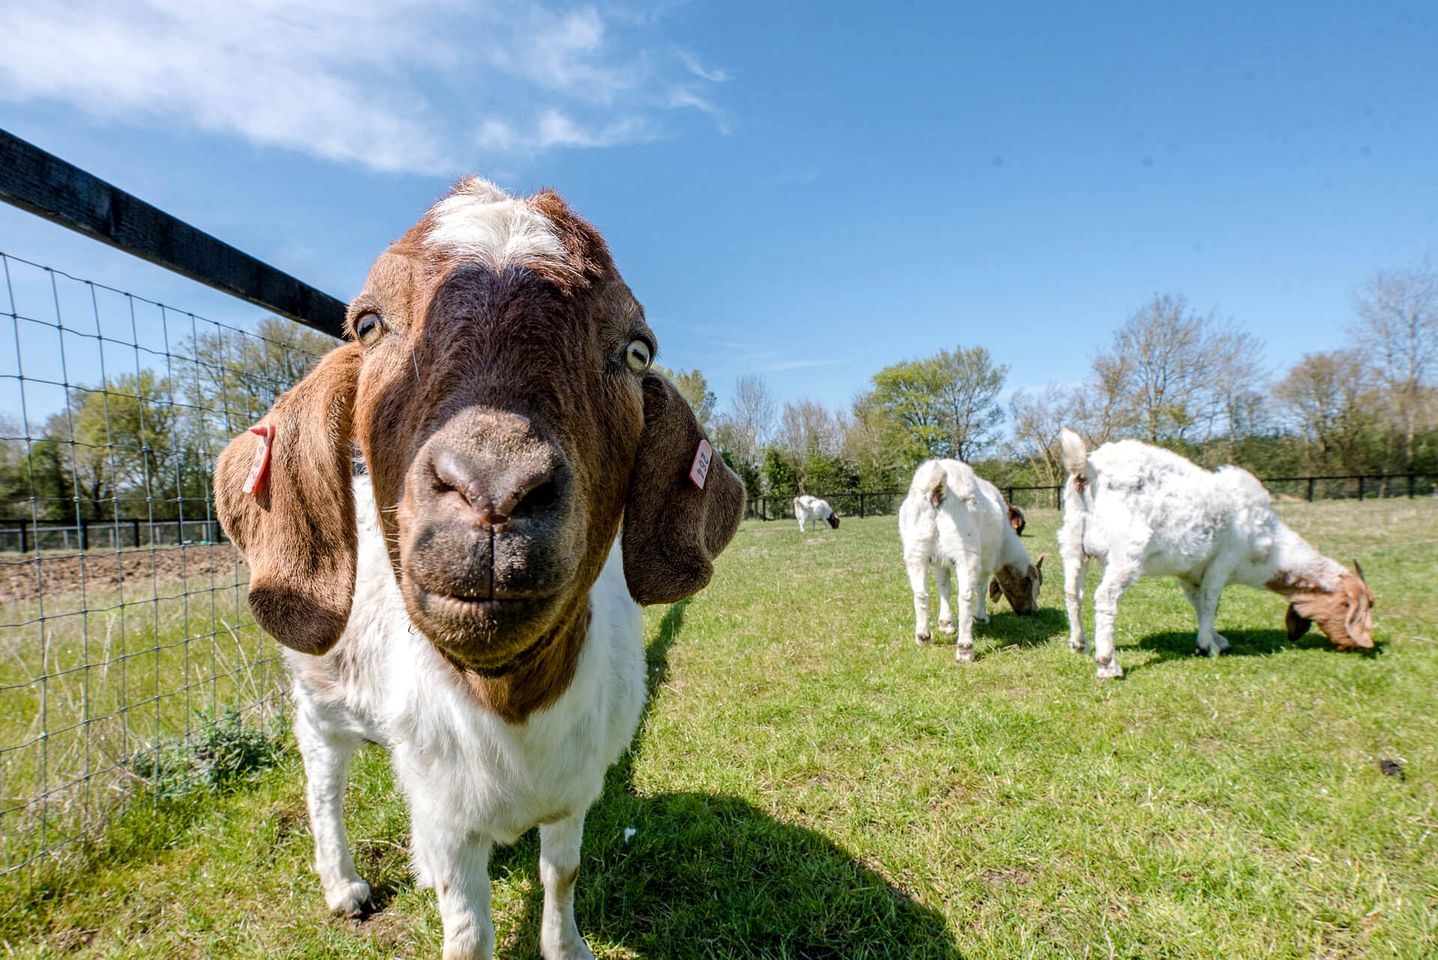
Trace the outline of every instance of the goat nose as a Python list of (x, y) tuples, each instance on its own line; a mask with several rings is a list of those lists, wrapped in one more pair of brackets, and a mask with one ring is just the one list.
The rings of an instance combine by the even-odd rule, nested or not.
[(552, 464), (540, 466), (530, 463), (506, 463), (494, 458), (477, 458), (447, 447), (436, 453), (432, 463), (439, 493), (451, 492), (457, 495), (478, 525), (496, 528), (517, 517), (531, 515), (552, 504), (557, 496), (557, 468)]

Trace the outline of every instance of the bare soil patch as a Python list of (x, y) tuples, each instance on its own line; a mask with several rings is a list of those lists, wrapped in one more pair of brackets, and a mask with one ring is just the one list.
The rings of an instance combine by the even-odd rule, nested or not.
[(207, 582), (213, 577), (216, 583), (232, 583), (238, 570), (241, 581), (249, 576), (243, 558), (230, 544), (150, 548), (116, 552), (112, 551), (17, 557), (13, 559), (0, 559), (0, 604), (36, 600), (42, 591), (47, 596), (78, 591), (83, 583), (86, 591), (109, 591), (124, 585), (130, 588), (143, 588), (154, 582), (201, 578)]

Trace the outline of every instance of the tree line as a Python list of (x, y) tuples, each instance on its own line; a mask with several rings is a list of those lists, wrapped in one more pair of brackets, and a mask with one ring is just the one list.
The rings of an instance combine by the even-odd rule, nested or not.
[(333, 339), (277, 317), (267, 317), (252, 334), (219, 329), (195, 335), (165, 359), (164, 369), (141, 369), (109, 377), (103, 384), (69, 386), (64, 405), (39, 424), (21, 424), (12, 417), (0, 417), (0, 520), (72, 523), (78, 520), (203, 518), (210, 514), (208, 499), (213, 460), (228, 439), (260, 418), (280, 394), (309, 371), (317, 358), (334, 347)]
[(1346, 332), (1350, 347), (1306, 354), (1276, 378), (1264, 367), (1259, 337), (1194, 308), (1181, 295), (1158, 294), (1131, 313), (1093, 357), (1085, 381), (1020, 391), (1003, 400), (1009, 370), (981, 346), (960, 346), (880, 369), (846, 410), (802, 399), (778, 405), (764, 382), (754, 375), (740, 377), (728, 406), (715, 413), (713, 396), (699, 371), (682, 371), (680, 386), (712, 431), (720, 451), (755, 493), (775, 495), (905, 489), (916, 464), (929, 457), (963, 458), (999, 485), (1050, 486), (1064, 478), (1058, 438), (1061, 426), (1075, 427), (1092, 444), (1132, 437), (1175, 450), (1205, 465), (1239, 464), (1261, 476), (1438, 474), (1438, 277), (1428, 262), (1376, 274), (1358, 291)]
[[(1061, 426), (1075, 427), (1093, 444), (1130, 436), (1170, 448), (1205, 464), (1237, 463), (1261, 475), (1438, 473), (1438, 276), (1427, 261), (1405, 269), (1377, 273), (1358, 292), (1346, 331), (1351, 347), (1305, 355), (1276, 378), (1263, 367), (1258, 337), (1195, 309), (1180, 295), (1157, 295), (1130, 314), (1093, 358), (1085, 381), (1004, 394), (1009, 371), (982, 346), (959, 346), (882, 368), (845, 409), (803, 399), (779, 403), (761, 376), (742, 375), (722, 410), (701, 370), (663, 370), (684, 394), (724, 457), (754, 493), (777, 496), (903, 489), (917, 464), (930, 456), (963, 458), (1000, 485), (1054, 485), (1064, 479), (1057, 438)], [(271, 316), (252, 335), (217, 330), (196, 336), (158, 370), (140, 369), (98, 385), (70, 387), (64, 406), (37, 429), (0, 418), (0, 521), (205, 517), (213, 458), (229, 438), (255, 421), (335, 343), (321, 334)]]

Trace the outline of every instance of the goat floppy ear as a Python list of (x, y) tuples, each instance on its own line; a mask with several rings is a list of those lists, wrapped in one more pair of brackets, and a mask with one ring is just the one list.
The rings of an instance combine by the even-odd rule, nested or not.
[(997, 578), (990, 580), (988, 591), (988, 598), (990, 602), (997, 603), (1003, 595), (1002, 588)]
[[(351, 460), (354, 403), (361, 347), (349, 343), (327, 354), (310, 374), (278, 399), (262, 422), (273, 428), (267, 475), (256, 456), (256, 438), (248, 432), (232, 440), (219, 457), (214, 476), (216, 507), (223, 529), (250, 563), (249, 604), (258, 625), (286, 646), (307, 654), (321, 655), (336, 644), (348, 621), (356, 574), (356, 532)], [(253, 464), (258, 476), (254, 494), (243, 492)]]
[[(745, 503), (745, 485), (711, 449), (686, 400), (664, 377), (650, 373), (643, 378), (645, 424), (627, 495), (622, 532), (623, 565), (629, 592), (639, 604), (669, 603), (691, 596), (705, 586), (712, 575), (712, 559), (729, 543), (742, 517)], [(706, 476), (697, 468), (696, 456), (702, 444), (709, 456)]]

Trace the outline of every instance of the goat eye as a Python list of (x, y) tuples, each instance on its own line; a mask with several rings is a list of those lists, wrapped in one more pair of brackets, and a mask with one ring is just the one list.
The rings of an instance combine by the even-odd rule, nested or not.
[(361, 343), (368, 345), (376, 341), (384, 333), (384, 324), (382, 318), (377, 313), (367, 313), (360, 318), (356, 325), (355, 330), (357, 338)]
[(626, 348), (625, 355), (626, 364), (636, 373), (644, 373), (649, 369), (652, 359), (652, 353), (647, 343), (640, 339), (630, 340)]

